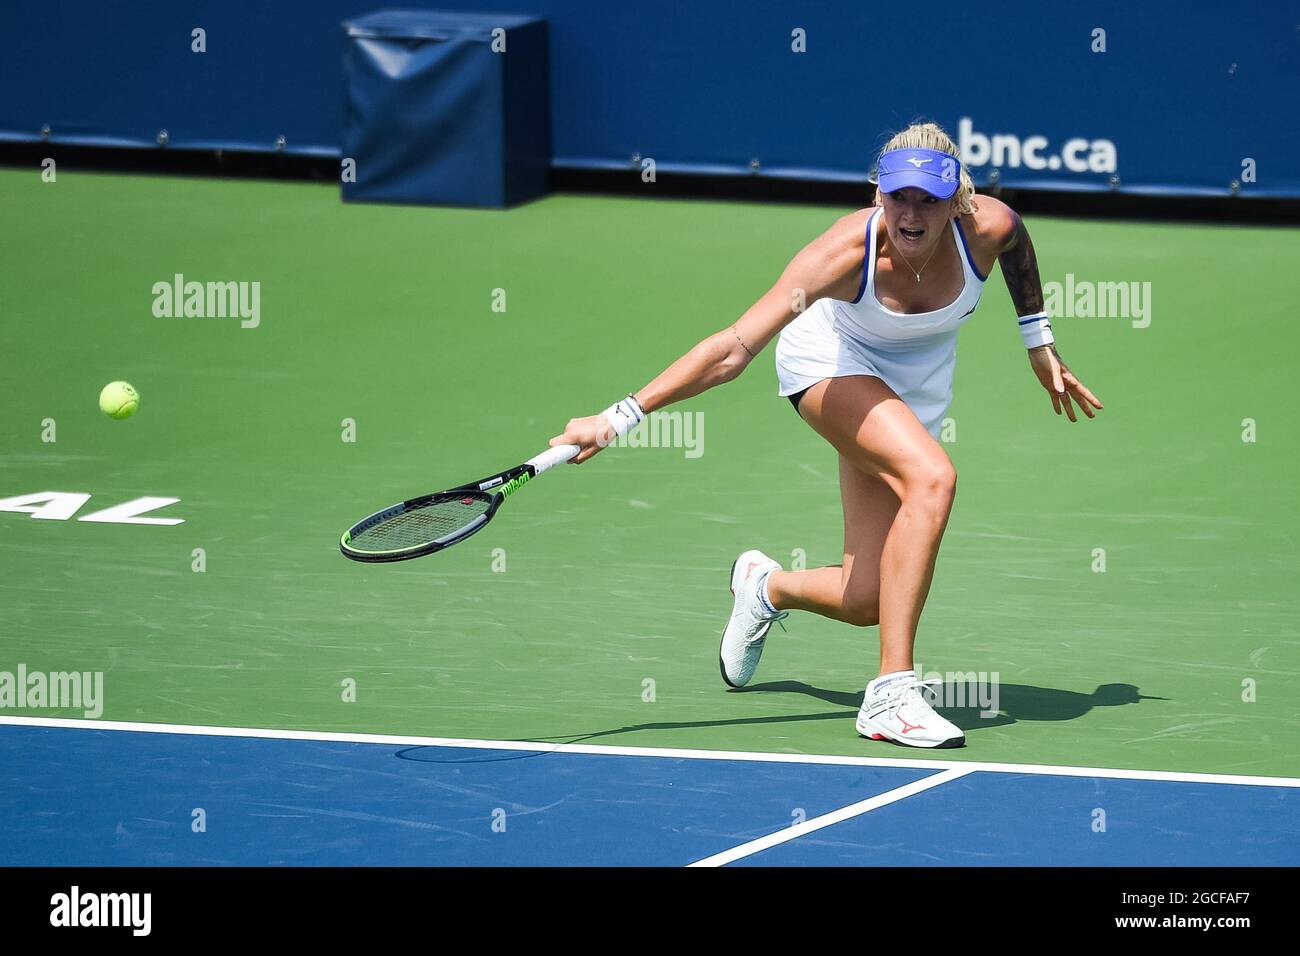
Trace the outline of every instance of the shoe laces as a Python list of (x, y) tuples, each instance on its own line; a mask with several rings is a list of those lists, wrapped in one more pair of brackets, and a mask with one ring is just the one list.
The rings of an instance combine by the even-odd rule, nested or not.
[[(778, 611), (775, 616), (762, 618), (754, 621), (747, 630), (746, 643), (752, 646), (760, 645), (764, 642), (771, 623), (779, 623), (783, 631), (787, 631), (781, 622), (789, 616), (790, 611)], [(761, 636), (753, 637), (761, 629)]]
[(942, 679), (938, 678), (920, 679), (915, 677), (887, 687), (884, 696), (884, 708), (889, 709), (906, 706), (910, 704), (918, 704), (927, 709), (933, 709), (931, 704), (921, 692), (921, 688), (943, 684)]

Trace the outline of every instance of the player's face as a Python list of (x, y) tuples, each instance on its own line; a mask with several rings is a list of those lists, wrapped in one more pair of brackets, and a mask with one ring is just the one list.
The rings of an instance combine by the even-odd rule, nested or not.
[(941, 237), (947, 220), (951, 215), (952, 200), (940, 199), (919, 188), (909, 187), (892, 192), (880, 194), (889, 240), (906, 255), (928, 253)]

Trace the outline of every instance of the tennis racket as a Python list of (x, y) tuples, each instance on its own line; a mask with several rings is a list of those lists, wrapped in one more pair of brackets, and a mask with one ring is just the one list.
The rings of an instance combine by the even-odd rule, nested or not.
[(567, 462), (579, 453), (580, 445), (566, 444), (553, 447), (521, 464), (492, 476), (443, 491), (407, 500), (372, 514), (353, 525), (341, 538), (340, 547), (343, 556), (361, 562), (387, 562), (404, 560), (431, 554), (463, 541), (483, 528), (494, 517), (502, 502), (530, 480), (556, 465)]

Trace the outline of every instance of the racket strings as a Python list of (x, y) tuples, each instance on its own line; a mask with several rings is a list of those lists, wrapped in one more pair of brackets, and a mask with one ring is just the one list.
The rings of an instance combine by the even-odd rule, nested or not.
[(470, 526), (489, 511), (492, 500), (466, 497), (432, 502), (424, 506), (404, 511), (384, 519), (354, 535), (351, 542), (353, 546), (368, 550), (387, 551), (418, 547), (429, 544)]

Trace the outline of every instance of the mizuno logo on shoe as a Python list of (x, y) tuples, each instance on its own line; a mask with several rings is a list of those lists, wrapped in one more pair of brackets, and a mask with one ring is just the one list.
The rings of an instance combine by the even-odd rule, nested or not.
[(901, 733), (905, 734), (917, 729), (925, 729), (923, 725), (912, 725), (899, 715), (897, 717), (902, 727)]

